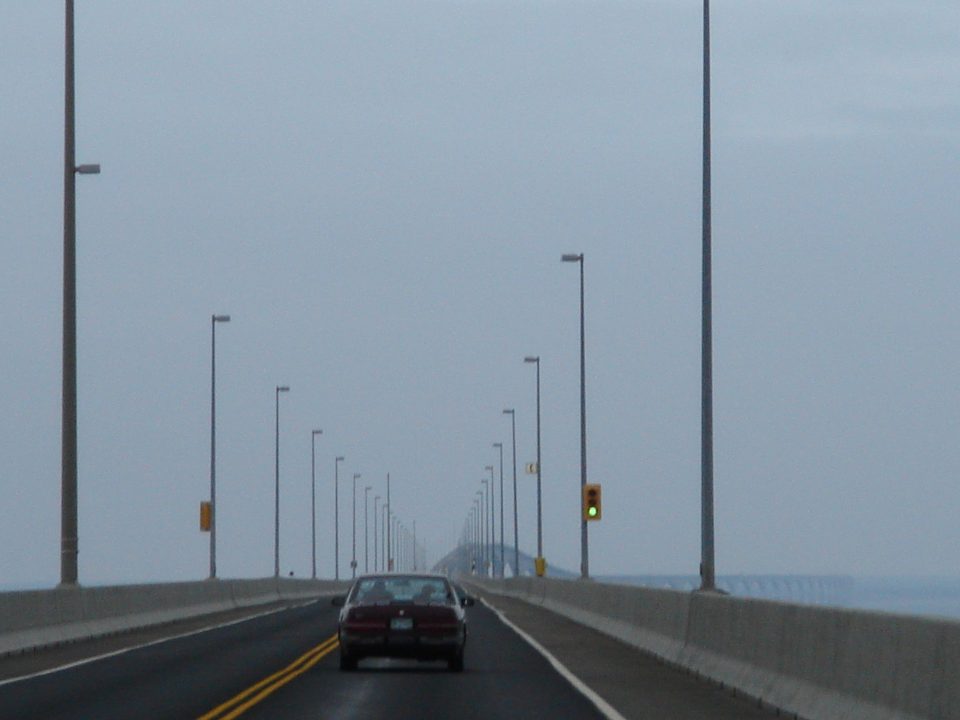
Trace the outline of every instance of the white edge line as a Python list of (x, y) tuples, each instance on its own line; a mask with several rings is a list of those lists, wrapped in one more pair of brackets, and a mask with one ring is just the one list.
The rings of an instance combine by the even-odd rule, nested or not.
[[(188, 632), (166, 637), (99, 655), (90, 657), (30, 674), (7, 679), (0, 681), (0, 687), (7, 685), (56, 673), (141, 649), (171, 641), (193, 636), (213, 630), (227, 627), (270, 615), (297, 607), (301, 607), (320, 601), (318, 599), (278, 608), (222, 623), (201, 628)], [(83, 638), (78, 641), (101, 639), (105, 636), (97, 636), (88, 638)], [(149, 629), (149, 625), (142, 628), (131, 628), (132, 631)], [(39, 653), (45, 648), (38, 648)], [(184, 621), (192, 618), (183, 618)], [(50, 649), (57, 646), (50, 646)]]
[(489, 603), (485, 598), (481, 597), (481, 602), (488, 608), (497, 615), (501, 622), (512, 630), (546, 659), (560, 675), (593, 704), (601, 714), (610, 720), (627, 720), (619, 712), (575, 675), (562, 663), (545, 648), (532, 637), (513, 623), (498, 609)]

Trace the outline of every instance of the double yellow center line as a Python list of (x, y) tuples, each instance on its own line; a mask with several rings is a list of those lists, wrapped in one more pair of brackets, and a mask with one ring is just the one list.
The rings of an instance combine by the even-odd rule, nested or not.
[(304, 654), (285, 668), (263, 679), (209, 712), (201, 716), (198, 720), (232, 720), (263, 700), (276, 691), (317, 664), (321, 659), (338, 647), (337, 635), (333, 635)]

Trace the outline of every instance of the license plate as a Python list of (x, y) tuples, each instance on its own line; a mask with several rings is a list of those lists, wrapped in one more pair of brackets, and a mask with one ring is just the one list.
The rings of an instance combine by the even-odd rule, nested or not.
[(411, 630), (413, 627), (413, 618), (392, 618), (390, 622), (390, 628), (393, 630)]

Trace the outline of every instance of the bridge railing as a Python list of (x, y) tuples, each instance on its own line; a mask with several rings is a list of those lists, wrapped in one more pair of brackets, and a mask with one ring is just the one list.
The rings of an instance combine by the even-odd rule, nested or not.
[(346, 587), (344, 583), (280, 578), (242, 580), (227, 580), (118, 586), (65, 588), (0, 593), (0, 656), (156, 625), (212, 613), (274, 602), (335, 594)]

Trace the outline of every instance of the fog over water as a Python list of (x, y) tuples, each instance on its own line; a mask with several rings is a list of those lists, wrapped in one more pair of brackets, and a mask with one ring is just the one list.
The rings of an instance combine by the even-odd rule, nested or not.
[[(487, 465), (500, 466), (493, 442), (505, 443), (506, 488), (512, 488), (509, 408), (516, 408), (520, 548), (535, 553), (535, 480), (523, 468), (536, 457), (534, 371), (523, 356), (542, 357), (544, 550), (551, 566), (579, 568), (579, 305), (577, 272), (560, 254), (585, 253), (588, 478), (603, 485), (603, 519), (590, 527), (591, 568), (595, 575), (696, 574), (700, 556), (700, 373), (701, 3), (697, 0), (474, 2), (162, 1), (83, 0), (77, 3), (77, 161), (102, 164), (102, 175), (78, 177), (78, 249), (80, 580), (84, 584), (204, 578), (208, 567), (208, 537), (198, 530), (198, 506), (209, 494), (211, 314), (232, 315), (217, 331), (218, 566), (223, 577), (267, 576), (273, 573), (274, 407), (276, 385), (292, 387), (280, 400), (281, 561), (283, 573), (310, 575), (311, 430), (317, 427), (318, 574), (333, 575), (333, 457), (340, 455), (341, 572), (351, 560), (351, 476), (359, 472), (358, 557), (363, 564), (363, 486), (383, 498), (388, 471), (395, 511), (435, 560), (456, 545)], [(713, 2), (714, 351), (717, 574), (956, 577), (960, 531), (959, 286), (960, 4), (939, 0)], [(63, 3), (42, 0), (0, 3), (0, 148), (8, 176), (0, 189), (0, 583), (53, 586), (59, 577), (63, 98)]]

